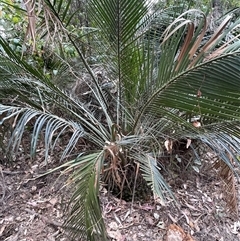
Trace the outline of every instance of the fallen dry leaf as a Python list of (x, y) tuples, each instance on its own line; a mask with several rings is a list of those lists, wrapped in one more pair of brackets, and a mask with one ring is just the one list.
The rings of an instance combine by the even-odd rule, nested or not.
[(197, 121), (195, 121), (191, 124), (193, 124), (193, 126), (198, 128), (201, 127), (201, 123)]
[(5, 229), (6, 225), (3, 225), (0, 229), (0, 237), (1, 237)]
[(169, 153), (172, 151), (173, 141), (171, 140), (166, 140), (164, 143), (165, 147)]
[(112, 238), (117, 241), (124, 241), (125, 239), (124, 235), (123, 237), (120, 231), (118, 230), (115, 231), (109, 231), (108, 234), (110, 238)]
[(170, 224), (168, 228), (166, 239), (166, 241), (196, 241), (187, 233), (185, 233), (183, 229), (177, 225), (175, 224)]
[(188, 146), (189, 147), (191, 143), (191, 139), (187, 139), (186, 149), (187, 148), (188, 150)]
[(49, 201), (52, 206), (56, 206), (55, 205), (58, 201), (58, 199), (54, 197), (55, 198), (50, 199)]

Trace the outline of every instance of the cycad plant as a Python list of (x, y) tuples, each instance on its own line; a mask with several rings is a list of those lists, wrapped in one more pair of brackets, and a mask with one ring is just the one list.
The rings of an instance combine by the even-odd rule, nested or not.
[[(44, 5), (51, 19), (55, 19), (69, 41), (75, 48), (91, 81), (82, 82), (87, 86), (89, 99), (84, 98), (86, 93), (80, 93), (80, 98), (76, 98), (62, 90), (46, 75), (23, 60), (10, 48), (5, 40), (1, 38), (0, 95), (4, 102), (0, 105), (1, 123), (10, 121), (12, 129), (11, 137), (8, 142), (11, 153), (17, 152), (22, 137), (27, 125), (31, 125), (31, 155), (35, 154), (40, 133), (44, 134), (46, 160), (50, 151), (52, 151), (61, 135), (67, 132), (71, 134), (69, 141), (62, 154), (61, 162), (71, 154), (80, 138), (92, 146), (89, 150), (80, 150), (76, 158), (61, 165), (66, 171), (73, 170), (69, 182), (74, 184), (75, 189), (70, 202), (70, 213), (65, 223), (65, 227), (74, 240), (108, 240), (106, 234), (99, 201), (99, 184), (107, 184), (110, 190), (117, 189), (121, 195), (127, 187), (133, 196), (138, 181), (147, 184), (155, 197), (163, 198), (168, 194), (172, 195), (171, 190), (161, 174), (161, 159), (164, 154), (173, 152), (174, 143), (183, 139), (188, 147), (196, 139), (211, 148), (227, 166), (232, 169), (232, 160), (238, 161), (236, 157), (240, 149), (240, 42), (237, 35), (239, 20), (232, 22), (231, 16), (226, 16), (209, 39), (206, 33), (208, 28), (207, 17), (197, 10), (190, 10), (182, 14), (171, 11), (151, 11), (151, 4), (146, 0), (90, 0), (88, 4), (88, 14), (94, 33), (92, 37), (95, 55), (108, 77), (108, 82), (102, 82), (81, 51), (77, 37), (68, 31), (68, 23), (61, 18), (57, 4), (63, 2), (44, 0)], [(77, 73), (71, 67), (71, 73)]]

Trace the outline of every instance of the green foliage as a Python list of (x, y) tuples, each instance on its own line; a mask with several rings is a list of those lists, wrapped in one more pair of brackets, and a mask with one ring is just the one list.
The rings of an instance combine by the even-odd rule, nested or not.
[(238, 0), (227, 0), (229, 1), (223, 0), (200, 0), (202, 1), (196, 0), (185, 1), (179, 0), (169, 0), (163, 1), (158, 0), (160, 1), (155, 1), (156, 6), (167, 7), (180, 6), (189, 8), (193, 8), (197, 9), (206, 10), (210, 7), (210, 8), (217, 3), (225, 11), (229, 10), (236, 7), (240, 7), (240, 4)]
[[(239, 19), (233, 21), (230, 15), (225, 18), (210, 38), (206, 39), (208, 28), (205, 14), (197, 10), (190, 10), (184, 13), (165, 9), (152, 12), (152, 5), (144, 0), (90, 0), (87, 11), (91, 24), (88, 30), (77, 31), (71, 24), (76, 16), (76, 12), (72, 13), (70, 7), (71, 1), (39, 1), (43, 7), (42, 13), (46, 18), (44, 33), (56, 34), (56, 44), (53, 49), (58, 57), (53, 69), (62, 70), (56, 72), (56, 76), (46, 74), (43, 68), (38, 68), (21, 57), (4, 39), (0, 38), (1, 53), (0, 58), (0, 96), (5, 101), (0, 106), (0, 115), (4, 117), (2, 123), (14, 118), (13, 134), (9, 141), (9, 150), (16, 153), (26, 126), (32, 124), (31, 153), (35, 153), (40, 133), (44, 134), (46, 159), (49, 152), (54, 151), (54, 146), (61, 135), (67, 132), (71, 135), (69, 142), (62, 154), (62, 161), (72, 153), (78, 141), (83, 140), (92, 146), (87, 151), (79, 150), (75, 159), (64, 163), (54, 170), (62, 169), (74, 171), (68, 181), (76, 187), (69, 206), (69, 215), (64, 225), (74, 240), (107, 240), (99, 202), (99, 187), (101, 182), (112, 183), (121, 190), (127, 178), (128, 168), (134, 167), (133, 176), (140, 173), (153, 192), (154, 196), (163, 199), (168, 195), (172, 195), (171, 190), (162, 175), (160, 167), (163, 156), (173, 151), (172, 143), (181, 140), (197, 140), (209, 146), (228, 166), (232, 167), (229, 155), (237, 162), (236, 153), (239, 157), (240, 143), (240, 114), (239, 99), (240, 87), (239, 83), (240, 43), (238, 37), (228, 39), (233, 30), (237, 30), (240, 23)], [(71, 75), (87, 87), (87, 92), (82, 91), (80, 99), (67, 93), (56, 84), (56, 78)], [(108, 75), (109, 82), (101, 83), (101, 78), (95, 73), (91, 52)], [(75, 67), (62, 50), (63, 46), (70, 49), (82, 62)], [(91, 80), (80, 79), (78, 75), (80, 65)], [(84, 41), (95, 47), (92, 52), (82, 47)], [(90, 96), (88, 100), (84, 99), (86, 93)]]

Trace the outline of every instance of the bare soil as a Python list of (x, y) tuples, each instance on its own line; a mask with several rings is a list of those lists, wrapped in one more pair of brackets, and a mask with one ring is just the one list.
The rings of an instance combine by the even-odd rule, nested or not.
[[(240, 240), (240, 222), (237, 215), (229, 212), (223, 198), (222, 181), (217, 178), (215, 174), (206, 163), (202, 168), (200, 174), (194, 171), (190, 171), (182, 177), (181, 175), (169, 175), (168, 180), (178, 201), (177, 206), (172, 198), (168, 198), (164, 204), (161, 200), (152, 198), (147, 202), (143, 203), (135, 202), (132, 203), (117, 199), (103, 188), (101, 190), (101, 203), (103, 214), (110, 240), (114, 241), (194, 241), (233, 241)], [(64, 210), (69, 199), (71, 191), (69, 187), (64, 185), (67, 177), (58, 172), (35, 179), (36, 176), (44, 172), (49, 168), (58, 165), (57, 161), (53, 159), (46, 163), (41, 155), (33, 161), (26, 154), (20, 154), (11, 165), (6, 165), (6, 160), (0, 160), (0, 240), (5, 241), (67, 241), (69, 239), (62, 229), (61, 226), (64, 220)], [(240, 182), (236, 178), (236, 186)], [(207, 158), (204, 162), (208, 163)]]

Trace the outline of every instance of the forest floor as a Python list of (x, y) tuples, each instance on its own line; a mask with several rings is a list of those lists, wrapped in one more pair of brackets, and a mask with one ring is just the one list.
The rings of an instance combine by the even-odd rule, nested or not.
[[(215, 173), (209, 167), (207, 158), (205, 158), (205, 162), (200, 173), (193, 171), (189, 171), (182, 176), (170, 175), (169, 181), (175, 196), (179, 203), (175, 206), (174, 199), (168, 198), (164, 204), (159, 200), (151, 199), (145, 203), (133, 202), (133, 203), (120, 200), (109, 194), (103, 187), (101, 190), (101, 203), (105, 222), (110, 240), (115, 241), (206, 241), (233, 241), (240, 240), (240, 221), (237, 216), (227, 210), (222, 191), (223, 186), (222, 181), (217, 178)], [(24, 154), (19, 154), (11, 165), (6, 166), (6, 161), (0, 160), (0, 241), (66, 241), (70, 239), (63, 232), (61, 226), (64, 219), (64, 211), (69, 200), (71, 191), (69, 187), (64, 185), (67, 178), (68, 177), (57, 172), (35, 179), (36, 176), (57, 165), (57, 161), (50, 158), (47, 166), (41, 151), (38, 156), (34, 161)], [(240, 184), (236, 178), (236, 185)]]

